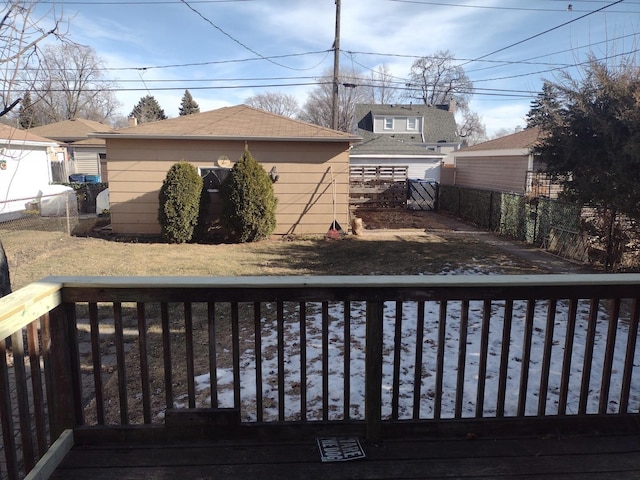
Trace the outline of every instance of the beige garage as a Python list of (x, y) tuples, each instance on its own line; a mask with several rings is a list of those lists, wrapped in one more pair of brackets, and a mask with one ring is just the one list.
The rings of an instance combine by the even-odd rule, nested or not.
[(349, 149), (360, 137), (291, 119), (246, 106), (240, 105), (131, 127), (106, 134), (95, 135), (106, 140), (111, 217), (114, 234), (157, 234), (161, 231), (157, 219), (159, 190), (169, 168), (177, 161), (184, 160), (204, 170), (237, 161), (247, 146), (251, 153), (277, 180), (274, 184), (275, 193), (279, 200), (275, 235), (300, 234), (325, 234), (335, 217), (344, 228), (348, 224), (349, 208)]

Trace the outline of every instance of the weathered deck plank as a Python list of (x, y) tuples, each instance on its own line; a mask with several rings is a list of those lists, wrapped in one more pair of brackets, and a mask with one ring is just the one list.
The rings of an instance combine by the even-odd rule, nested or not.
[(369, 479), (427, 479), (450, 478), (481, 479), (496, 478), (539, 479), (569, 478), (596, 479), (628, 479), (640, 477), (640, 434), (554, 437), (521, 437), (468, 439), (418, 438), (389, 440), (378, 446), (364, 445), (367, 459), (340, 463), (321, 463), (314, 439), (297, 442), (222, 441), (206, 444), (122, 446), (112, 445), (74, 447), (51, 478), (72, 480), (91, 478), (95, 480), (165, 478), (183, 478), (216, 479), (235, 478), (268, 480), (277, 478), (332, 479), (350, 478)]

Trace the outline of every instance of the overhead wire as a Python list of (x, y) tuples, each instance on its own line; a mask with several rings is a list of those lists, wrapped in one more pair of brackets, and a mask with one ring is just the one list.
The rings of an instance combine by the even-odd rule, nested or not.
[(300, 68), (292, 67), (275, 61), (271, 58), (263, 55), (245, 44), (228, 33), (199, 11), (189, 4), (191, 3), (186, 0), (181, 0), (182, 3), (206, 22), (230, 39), (245, 49), (259, 57), (261, 59), (283, 68), (298, 71), (311, 70), (317, 68), (324, 60), (312, 67)]

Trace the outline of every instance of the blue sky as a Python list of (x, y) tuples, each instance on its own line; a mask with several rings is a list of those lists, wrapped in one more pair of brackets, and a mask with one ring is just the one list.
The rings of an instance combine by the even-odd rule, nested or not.
[[(93, 47), (108, 67), (105, 76), (118, 82), (122, 90), (118, 92), (122, 115), (127, 115), (140, 98), (149, 93), (156, 97), (168, 116), (176, 116), (184, 90), (189, 89), (203, 111), (241, 103), (249, 96), (266, 91), (281, 91), (295, 96), (302, 106), (315, 81), (333, 67), (332, 47), (335, 29), (335, 0), (136, 0), (69, 0), (64, 3), (64, 16), (70, 18), (68, 38), (76, 42)], [(385, 63), (400, 82), (406, 77), (414, 58), (449, 49), (477, 88), (470, 107), (481, 116), (489, 134), (523, 125), (532, 97), (540, 91), (542, 78), (554, 79), (561, 67), (583, 62), (589, 52), (614, 64), (619, 61), (618, 55), (640, 49), (640, 1), (490, 0), (342, 0), (340, 66), (367, 72)]]

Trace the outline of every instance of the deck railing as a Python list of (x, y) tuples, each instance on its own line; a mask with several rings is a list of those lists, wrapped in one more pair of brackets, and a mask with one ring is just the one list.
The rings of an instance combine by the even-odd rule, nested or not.
[(380, 438), (384, 423), (446, 422), (450, 420), (513, 417), (619, 416), (638, 413), (640, 402), (639, 354), (636, 348), (639, 316), (640, 274), (608, 275), (356, 277), (120, 278), (113, 277), (47, 278), (0, 300), (0, 409), (3, 444), (2, 478), (22, 478), (66, 428), (96, 425), (153, 425), (182, 421), (181, 412), (225, 412), (247, 424), (364, 422), (369, 439)]

